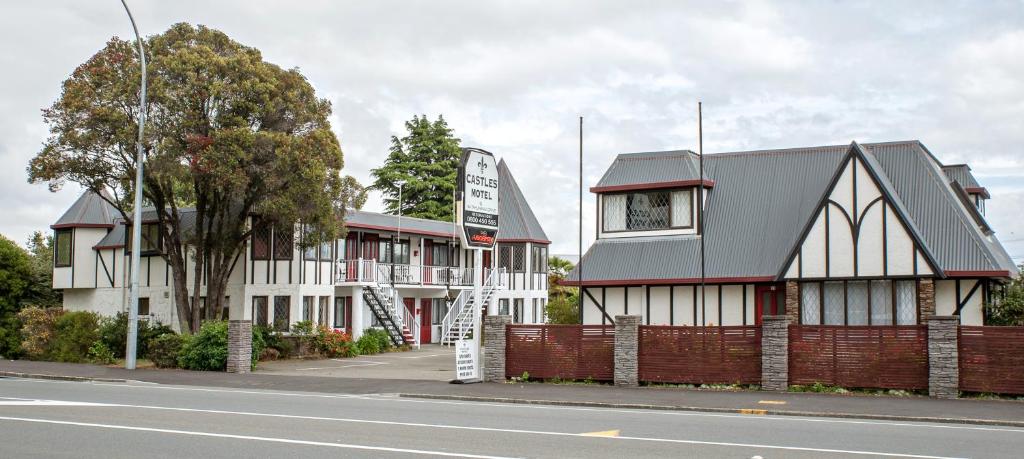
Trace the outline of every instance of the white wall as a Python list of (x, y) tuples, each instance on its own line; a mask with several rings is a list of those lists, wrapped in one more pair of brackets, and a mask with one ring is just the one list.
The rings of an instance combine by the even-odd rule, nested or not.
[[(955, 311), (958, 303), (964, 299), (979, 280), (973, 279), (959, 279), (960, 289), (960, 296), (958, 300), (956, 290), (957, 280), (935, 280), (935, 287), (936, 315), (952, 315)], [(979, 286), (962, 309), (960, 315), (960, 321), (962, 325), (983, 325), (983, 312), (984, 294), (983, 287)]]
[[(754, 324), (754, 288), (752, 284), (745, 285), (708, 285), (703, 307), (700, 306), (701, 297), (700, 287), (689, 285), (663, 286), (650, 286), (650, 314), (648, 318), (647, 286), (629, 286), (629, 295), (628, 314), (641, 316), (641, 323), (653, 325), (694, 325), (694, 292), (697, 298), (696, 325), (743, 325), (746, 317), (746, 324)], [(626, 313), (625, 287), (592, 287), (586, 289), (598, 302), (602, 301), (602, 290), (604, 294), (604, 306), (608, 313), (612, 317)], [(602, 315), (596, 304), (590, 298), (585, 296), (584, 305), (584, 324), (602, 324)], [(719, 292), (721, 288), (721, 318), (719, 314)], [(748, 293), (744, 299), (744, 288)]]

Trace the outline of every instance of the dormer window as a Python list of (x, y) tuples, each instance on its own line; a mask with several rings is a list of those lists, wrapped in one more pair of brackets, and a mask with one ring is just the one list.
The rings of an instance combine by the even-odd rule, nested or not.
[(685, 229), (693, 229), (693, 187), (675, 190), (657, 190), (607, 194), (602, 195), (603, 209), (603, 223), (602, 227), (604, 232), (647, 231)]

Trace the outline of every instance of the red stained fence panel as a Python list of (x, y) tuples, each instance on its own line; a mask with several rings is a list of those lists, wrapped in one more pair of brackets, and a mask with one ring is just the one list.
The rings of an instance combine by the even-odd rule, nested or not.
[(961, 326), (959, 332), (959, 381), (960, 389), (966, 391), (1011, 394), (1024, 394), (1024, 327), (966, 326)]
[(928, 379), (927, 327), (923, 325), (905, 326), (859, 326), (855, 327), (791, 325), (789, 329), (789, 384), (807, 385), (819, 382), (825, 384), (854, 388), (911, 389), (928, 389)]
[(639, 380), (645, 382), (660, 382), (706, 384), (759, 384), (761, 379), (761, 329), (757, 326), (689, 327), (670, 326), (639, 326)]
[(508, 325), (506, 329), (506, 377), (520, 376), (527, 371), (531, 378), (589, 379), (604, 381), (614, 380), (614, 325)]

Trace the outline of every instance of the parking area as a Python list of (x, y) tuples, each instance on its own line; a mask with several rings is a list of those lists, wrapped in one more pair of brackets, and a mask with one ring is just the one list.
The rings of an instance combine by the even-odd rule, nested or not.
[(418, 350), (387, 353), (343, 359), (300, 359), (261, 362), (257, 371), (264, 374), (315, 376), (341, 378), (424, 380), (433, 381), (449, 381), (455, 377), (454, 347), (446, 347), (435, 344), (421, 346)]

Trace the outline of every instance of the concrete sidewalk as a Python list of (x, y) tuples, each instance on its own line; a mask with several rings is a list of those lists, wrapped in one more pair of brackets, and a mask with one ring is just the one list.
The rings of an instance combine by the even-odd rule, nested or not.
[(672, 388), (625, 388), (601, 385), (513, 384), (481, 384), (455, 385), (438, 381), (399, 379), (345, 378), (272, 374), (259, 372), (239, 375), (216, 372), (197, 372), (181, 370), (127, 370), (94, 365), (25, 361), (0, 361), (0, 376), (54, 377), (60, 379), (97, 379), (109, 381), (139, 381), (162, 384), (228, 387), (290, 391), (357, 394), (386, 393), (412, 397), (520, 403), (554, 404), (644, 409), (656, 409), (805, 416), (849, 417), (853, 418), (1000, 425), (1024, 427), (1024, 402), (993, 400), (942, 400), (919, 396), (905, 397), (741, 391), (707, 391)]

